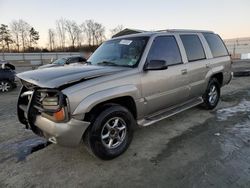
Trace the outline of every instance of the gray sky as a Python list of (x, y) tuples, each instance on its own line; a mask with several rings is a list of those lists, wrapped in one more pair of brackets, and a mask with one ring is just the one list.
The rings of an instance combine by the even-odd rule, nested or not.
[(47, 42), (47, 32), (49, 28), (55, 28), (55, 20), (62, 18), (74, 20), (79, 24), (88, 19), (92, 19), (105, 25), (108, 34), (109, 29), (113, 28), (121, 24), (125, 27), (149, 30), (173, 28), (198, 29), (203, 29), (212, 30), (220, 34), (223, 38), (250, 37), (250, 0), (163, 0), (126, 0), (122, 1), (116, 0), (93, 0), (89, 1), (85, 0), (44, 0), (40, 1), (36, 0), (0, 0), (0, 23), (8, 24), (15, 19), (23, 19), (40, 32), (41, 37), (40, 44), (45, 45)]

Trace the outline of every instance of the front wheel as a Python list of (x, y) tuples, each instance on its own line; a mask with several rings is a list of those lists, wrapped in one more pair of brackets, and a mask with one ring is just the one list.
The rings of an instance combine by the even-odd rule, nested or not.
[(209, 81), (208, 86), (204, 95), (203, 94), (203, 99), (204, 101), (202, 105), (205, 109), (210, 109), (208, 110), (214, 109), (217, 105), (219, 101), (220, 95), (220, 85), (216, 78), (213, 78)]
[(111, 105), (103, 111), (92, 121), (90, 126), (85, 136), (85, 141), (87, 145), (92, 151), (98, 157), (105, 160), (109, 160), (114, 158), (122, 154), (127, 149), (131, 142), (133, 135), (133, 128), (135, 125), (135, 121), (133, 116), (129, 110), (122, 106), (118, 105)]

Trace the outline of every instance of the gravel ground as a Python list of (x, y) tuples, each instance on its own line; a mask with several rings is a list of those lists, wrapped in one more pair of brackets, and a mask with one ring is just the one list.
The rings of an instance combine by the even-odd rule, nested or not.
[(123, 187), (250, 187), (250, 91), (250, 77), (233, 78), (231, 83), (223, 88), (221, 100), (217, 108), (212, 111), (201, 110), (198, 106), (151, 126), (142, 128), (136, 130), (133, 141), (127, 152), (112, 161), (102, 161), (89, 154), (82, 145), (77, 148), (66, 148), (51, 144), (47, 146), (45, 140), (34, 135), (31, 131), (25, 130), (23, 125), (18, 122), (16, 115), (16, 104), (18, 89), (7, 94), (0, 94), (0, 187)]

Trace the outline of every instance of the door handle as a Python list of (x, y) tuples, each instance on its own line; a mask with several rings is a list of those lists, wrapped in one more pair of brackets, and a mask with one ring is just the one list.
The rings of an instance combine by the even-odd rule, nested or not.
[(187, 73), (187, 69), (182, 69), (184, 70), (181, 70), (182, 75), (188, 74)]
[(206, 65), (206, 68), (210, 68), (210, 64), (208, 62)]

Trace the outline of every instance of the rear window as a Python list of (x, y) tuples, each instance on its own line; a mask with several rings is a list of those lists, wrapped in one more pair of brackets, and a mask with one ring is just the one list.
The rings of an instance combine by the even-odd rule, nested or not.
[(201, 60), (206, 58), (204, 50), (201, 42), (198, 36), (196, 35), (182, 35), (180, 36), (185, 49), (187, 55), (188, 61), (192, 61)]
[(203, 34), (211, 50), (213, 57), (219, 57), (228, 55), (228, 52), (223, 42), (219, 36), (215, 34), (209, 33), (205, 33)]

